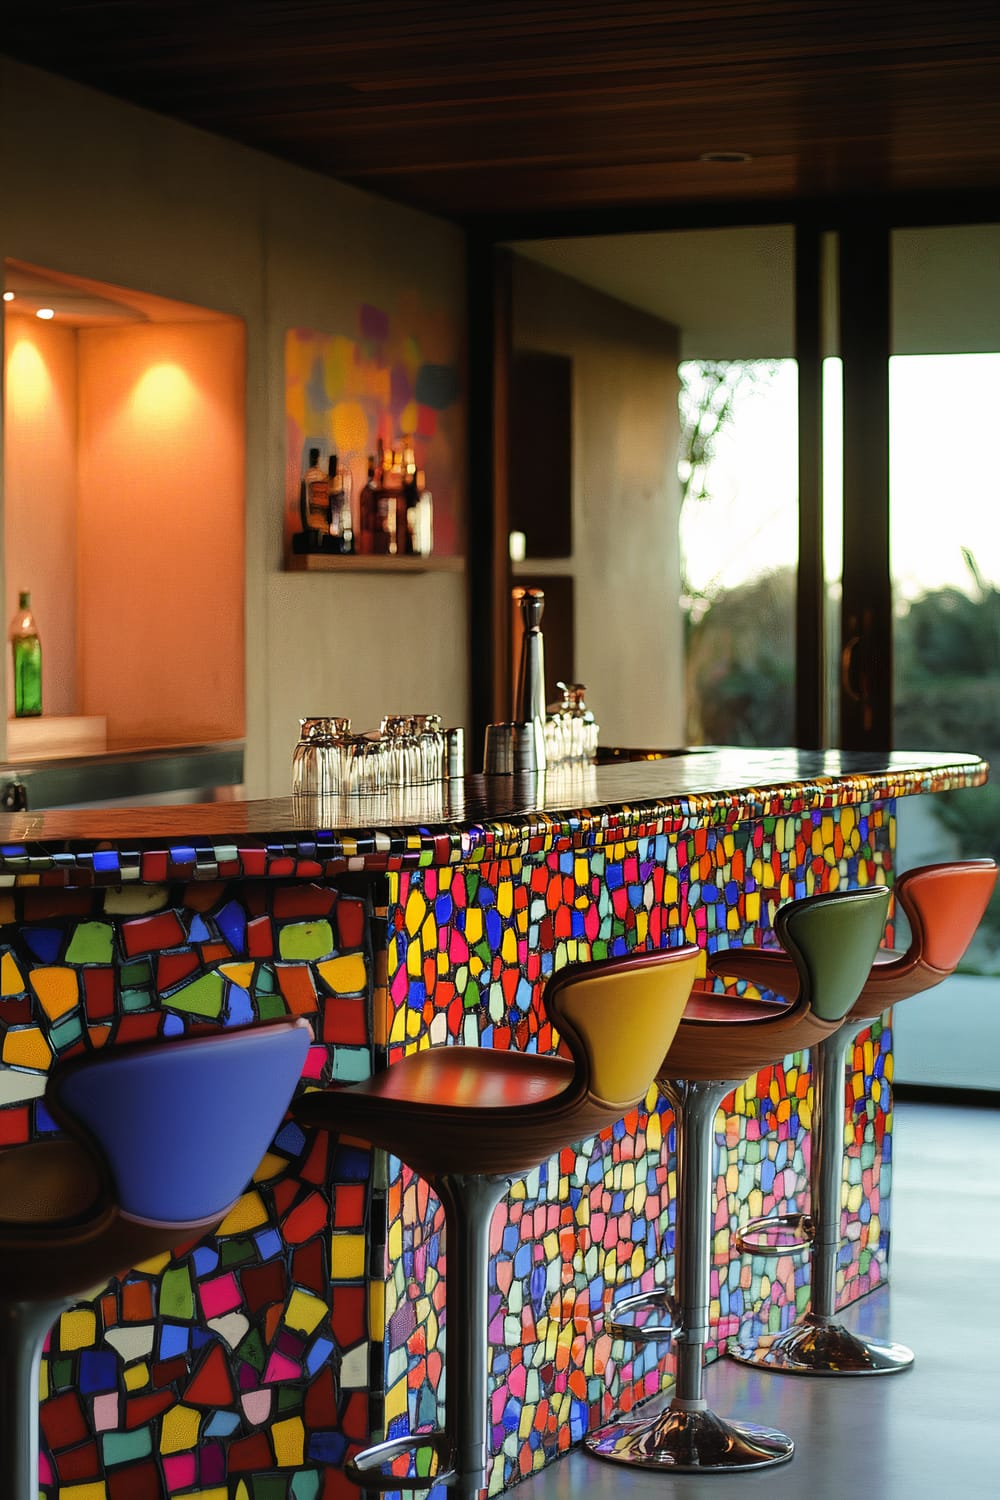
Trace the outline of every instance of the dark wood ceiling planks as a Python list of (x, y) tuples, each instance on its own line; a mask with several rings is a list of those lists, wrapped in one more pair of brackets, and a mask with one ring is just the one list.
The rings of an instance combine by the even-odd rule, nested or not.
[[(751, 5), (740, 0), (536, 0), (425, 0), (419, 4), (387, 0), (255, 0), (227, 5), (175, 0), (29, 0), (6, 7), (0, 51), (330, 175), (450, 218), (720, 203), (1000, 190), (1000, 4), (995, 0), (769, 0)], [(749, 162), (703, 161), (712, 152), (746, 152)]]

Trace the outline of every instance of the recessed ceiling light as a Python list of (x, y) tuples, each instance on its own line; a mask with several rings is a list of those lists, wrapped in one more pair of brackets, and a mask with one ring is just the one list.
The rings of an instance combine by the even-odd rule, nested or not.
[(55, 315), (54, 309), (47, 307), (37, 309), (36, 313), (36, 317), (45, 320), (51, 320)]
[(724, 163), (739, 164), (748, 163), (753, 160), (751, 154), (741, 151), (729, 150), (703, 152), (698, 159), (702, 162)]
[(15, 298), (15, 292), (7, 290), (3, 294), (3, 302), (12, 302)]

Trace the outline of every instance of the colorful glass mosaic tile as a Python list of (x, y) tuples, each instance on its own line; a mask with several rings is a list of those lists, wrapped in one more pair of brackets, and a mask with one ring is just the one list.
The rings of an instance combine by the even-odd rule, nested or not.
[[(51, 1060), (96, 1047), (291, 1014), (308, 1016), (315, 1030), (305, 1083), (348, 1083), (416, 1048), (456, 1041), (551, 1052), (557, 1043), (541, 1003), (546, 977), (570, 960), (694, 940), (704, 948), (767, 939), (777, 903), (819, 890), (891, 880), (894, 802), (873, 798), (871, 777), (845, 785), (821, 778), (757, 792), (718, 793), (448, 826), (193, 840), (181, 829), (155, 846), (119, 840), (114, 847), (7, 842), (0, 850), (0, 1141), (12, 1147), (55, 1129), (41, 1098)], [(143, 1266), (58, 1320), (42, 1365), (42, 1493), (46, 1500), (328, 1500), (357, 1493), (342, 1471), (345, 1457), (372, 1437), (439, 1421), (443, 1395), (445, 1253), (439, 1207), (425, 1183), (358, 1140), (311, 1138), (286, 1121), (243, 1198), (216, 1235)], [(670, 1111), (655, 1093), (614, 1129), (562, 1152), (513, 1188), (494, 1218), (491, 1316), (493, 1492), (543, 1465), (599, 1421), (662, 1389), (672, 1369), (670, 1352), (610, 1341), (601, 1320), (612, 1295), (671, 1281), (675, 1151)], [(806, 1292), (802, 1265), (732, 1257), (731, 1227), (753, 1214), (798, 1206), (806, 1182), (809, 1142), (808, 1060), (796, 1055), (738, 1091), (717, 1120), (720, 1153), (712, 1313), (720, 1342), (747, 1315), (772, 1328), (789, 1320)], [(877, 1023), (856, 1045), (845, 1121), (847, 1210), (839, 1280), (840, 1300), (852, 1300), (884, 1277), (888, 1239), (890, 1031)], [(877, 785), (930, 790), (927, 773), (897, 771)]]

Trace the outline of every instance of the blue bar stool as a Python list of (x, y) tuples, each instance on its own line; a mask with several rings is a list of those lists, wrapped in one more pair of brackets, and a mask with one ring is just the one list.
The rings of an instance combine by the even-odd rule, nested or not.
[(609, 1331), (625, 1339), (651, 1341), (673, 1337), (677, 1347), (677, 1371), (673, 1399), (652, 1417), (629, 1415), (587, 1436), (585, 1447), (600, 1459), (652, 1469), (704, 1473), (749, 1470), (781, 1463), (793, 1457), (793, 1440), (777, 1429), (722, 1417), (710, 1409), (703, 1388), (704, 1348), (709, 1332), (714, 1140), (714, 1119), (726, 1095), (756, 1071), (835, 1032), (864, 984), (881, 936), (889, 900), (886, 888), (818, 895), (785, 905), (776, 915), (775, 930), (794, 966), (798, 992), (794, 1002), (776, 1005), (695, 992), (660, 1067), (657, 1082), (674, 1108), (677, 1146), (676, 1300), (656, 1292), (623, 1299), (610, 1312)]
[(141, 1261), (216, 1228), (240, 1196), (277, 1130), (299, 1078), (312, 1035), (307, 1023), (298, 1019), (240, 1031), (108, 1049), (55, 1066), (46, 1086), (45, 1103), (67, 1134), (0, 1151), (0, 1493), (12, 1500), (37, 1500), (39, 1479), (38, 1392), (40, 1360), (45, 1338), (55, 1319), (75, 1302)]
[[(907, 1346), (851, 1333), (836, 1317), (836, 1273), (841, 1234), (846, 1059), (858, 1032), (892, 1005), (936, 985), (953, 973), (971, 941), (995, 887), (998, 867), (992, 859), (922, 866), (901, 875), (894, 886), (896, 898), (907, 918), (912, 938), (906, 951), (881, 950), (842, 1027), (816, 1044), (812, 1058), (813, 1109), (810, 1175), (810, 1210), (807, 1215), (771, 1216), (748, 1223), (735, 1240), (741, 1250), (768, 1257), (806, 1249), (811, 1255), (810, 1307), (789, 1328), (777, 1334), (747, 1335), (729, 1342), (730, 1356), (766, 1371), (834, 1376), (891, 1374), (909, 1368), (915, 1356)], [(708, 958), (709, 973), (742, 979), (784, 995), (795, 992), (796, 980), (790, 955), (777, 951), (745, 948), (718, 952)]]
[(549, 980), (544, 997), (547, 1012), (573, 1059), (446, 1044), (413, 1054), (371, 1079), (344, 1088), (309, 1091), (292, 1107), (299, 1124), (360, 1136), (398, 1156), (428, 1181), (444, 1206), (446, 1247), (445, 1429), (381, 1442), (348, 1459), (347, 1474), (366, 1490), (412, 1491), (444, 1483), (462, 1500), (477, 1500), (485, 1493), (488, 1452), (488, 1315), (489, 1229), (494, 1210), (514, 1181), (566, 1146), (612, 1125), (646, 1096), (689, 996), (699, 956), (697, 948), (641, 953), (563, 968)]

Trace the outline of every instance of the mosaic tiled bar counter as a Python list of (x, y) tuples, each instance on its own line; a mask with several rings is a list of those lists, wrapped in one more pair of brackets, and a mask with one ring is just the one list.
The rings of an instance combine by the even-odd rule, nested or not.
[[(51, 1060), (95, 1048), (291, 1014), (308, 1016), (316, 1032), (302, 1087), (357, 1080), (417, 1047), (457, 1041), (550, 1051), (556, 1043), (540, 1002), (546, 976), (567, 961), (691, 940), (706, 948), (766, 939), (777, 903), (815, 891), (891, 881), (896, 798), (981, 784), (987, 768), (974, 758), (905, 752), (886, 757), (728, 750), (602, 767), (547, 787), (471, 777), (407, 816), (378, 817), (279, 801), (0, 817), (0, 1138), (8, 1149), (54, 1129), (41, 1098)], [(357, 1140), (310, 1138), (287, 1122), (242, 1199), (214, 1237), (144, 1265), (59, 1319), (42, 1366), (42, 1494), (49, 1500), (338, 1500), (358, 1493), (343, 1474), (344, 1457), (375, 1435), (434, 1423), (441, 1394), (445, 1257), (438, 1206), (420, 1179)], [(664, 1389), (673, 1371), (669, 1347), (622, 1345), (602, 1330), (610, 1296), (672, 1279), (673, 1135), (670, 1112), (653, 1092), (642, 1107), (608, 1133), (564, 1151), (513, 1189), (494, 1219), (491, 1317), (493, 1494), (557, 1456), (592, 1426)], [(795, 1208), (805, 1189), (810, 1127), (808, 1056), (795, 1055), (737, 1091), (723, 1113), (712, 1300), (717, 1347), (748, 1316), (773, 1329), (788, 1323), (809, 1292), (803, 1263), (733, 1256), (729, 1232), (746, 1216)], [(891, 1157), (891, 1038), (886, 1018), (858, 1040), (848, 1094), (847, 1219), (838, 1283), (841, 1302), (854, 1300), (886, 1278)]]

